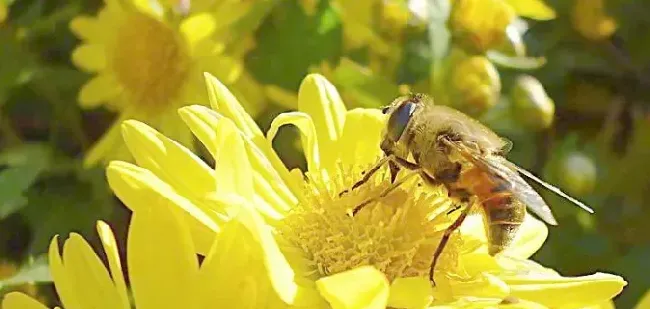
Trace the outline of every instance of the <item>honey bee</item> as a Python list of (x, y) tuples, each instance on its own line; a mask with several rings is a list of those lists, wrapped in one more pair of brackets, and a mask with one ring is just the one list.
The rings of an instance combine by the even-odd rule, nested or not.
[[(512, 143), (504, 139), (476, 120), (452, 108), (434, 104), (431, 98), (422, 94), (410, 94), (396, 99), (381, 111), (388, 116), (380, 147), (385, 155), (354, 184), (351, 189), (361, 186), (385, 164), (389, 164), (393, 183), (380, 194), (365, 201), (352, 210), (353, 216), (365, 206), (395, 189), (412, 177), (419, 175), (426, 184), (434, 186), (444, 185), (450, 197), (458, 206), (450, 212), (465, 206), (455, 221), (446, 229), (432, 258), (429, 277), (432, 283), (436, 263), (451, 235), (463, 222), (473, 207), (481, 207), (488, 241), (488, 253), (493, 256), (503, 251), (511, 244), (525, 216), (527, 208), (550, 225), (558, 225), (551, 210), (540, 196), (520, 175), (529, 178), (591, 213), (592, 209), (530, 173), (510, 162), (504, 157), (512, 147)], [(396, 175), (402, 169), (410, 171), (398, 180)]]

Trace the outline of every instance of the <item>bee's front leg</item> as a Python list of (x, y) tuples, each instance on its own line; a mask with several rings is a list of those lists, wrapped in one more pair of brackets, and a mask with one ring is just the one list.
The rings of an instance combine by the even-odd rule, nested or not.
[(391, 160), (392, 156), (385, 156), (376, 163), (372, 168), (367, 171), (364, 171), (364, 174), (362, 179), (353, 184), (351, 188), (350, 189), (346, 189), (342, 191), (338, 194), (340, 196), (339, 197), (347, 193), (352, 190), (353, 190), (367, 182), (383, 165)]
[(391, 185), (378, 195), (367, 200), (355, 207), (352, 212), (352, 216), (353, 216), (364, 207), (374, 201), (380, 198), (387, 196), (391, 192), (397, 188), (411, 178), (420, 174), (420, 170), (415, 170), (401, 178)]

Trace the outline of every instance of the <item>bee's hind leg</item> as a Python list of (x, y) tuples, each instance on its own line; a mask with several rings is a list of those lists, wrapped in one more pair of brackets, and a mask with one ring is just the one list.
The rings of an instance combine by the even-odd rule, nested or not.
[(467, 207), (463, 210), (457, 219), (445, 230), (440, 242), (433, 256), (431, 266), (429, 272), (429, 278), (433, 286), (435, 286), (434, 277), (434, 273), (435, 267), (440, 256), (448, 242), (451, 235), (456, 229), (458, 229), (469, 213), (474, 203), (473, 202), (469, 202)]

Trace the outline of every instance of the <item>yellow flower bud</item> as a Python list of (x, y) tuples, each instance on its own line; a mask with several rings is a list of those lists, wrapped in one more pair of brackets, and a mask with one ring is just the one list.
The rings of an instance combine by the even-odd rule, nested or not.
[(408, 8), (405, 4), (400, 1), (386, 1), (381, 7), (381, 13), (379, 26), (383, 32), (387, 35), (391, 37), (399, 38), (406, 27), (408, 23), (409, 19), (409, 13)]
[(455, 106), (467, 113), (474, 116), (478, 116), (496, 104), (501, 88), (501, 84), (499, 74), (493, 64), (485, 56), (472, 56), (463, 59), (458, 62), (453, 70), (451, 78), (451, 90)]
[(575, 0), (572, 15), (572, 20), (574, 29), (587, 39), (596, 40), (606, 39), (616, 31), (617, 25), (615, 20), (607, 15), (605, 11), (605, 5), (604, 0)]
[(574, 151), (564, 157), (561, 163), (559, 171), (562, 175), (560, 179), (562, 188), (568, 191), (568, 193), (578, 196), (584, 195), (590, 193), (595, 187), (597, 175), (597, 169), (592, 159), (580, 152)]
[(462, 43), (473, 49), (480, 51), (485, 51), (493, 48), (497, 46), (503, 41), (506, 36), (506, 28), (514, 19), (516, 15), (513, 9), (505, 2), (501, 0), (454, 0), (450, 21), (452, 30), (456, 36), (460, 38)]
[(548, 96), (541, 83), (534, 77), (527, 75), (521, 75), (516, 80), (510, 95), (512, 102), (512, 106), (516, 119), (525, 126), (530, 129), (539, 130), (548, 128), (553, 122), (555, 108), (553, 100)]
[(5, 20), (8, 14), (8, 11), (5, 3), (1, 2), (0, 3), (0, 24)]

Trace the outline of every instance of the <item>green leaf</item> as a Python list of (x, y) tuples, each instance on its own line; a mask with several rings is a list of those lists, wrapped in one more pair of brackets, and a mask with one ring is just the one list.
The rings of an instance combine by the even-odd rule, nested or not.
[(21, 44), (17, 40), (14, 33), (8, 30), (9, 29), (0, 28), (0, 59), (2, 59), (2, 65), (0, 65), (0, 106), (2, 106), (8, 95), (9, 90), (27, 78), (31, 73), (33, 69), (33, 60), (30, 53), (25, 50)]
[(546, 63), (546, 59), (543, 57), (536, 57), (514, 56), (509, 56), (501, 52), (492, 50), (488, 51), (486, 55), (489, 60), (495, 64), (502, 67), (523, 70), (532, 70), (537, 69), (541, 67)]
[[(71, 160), (65, 157), (54, 165), (72, 166), (73, 170), (59, 171), (40, 181), (41, 185), (30, 190), (28, 194), (29, 203), (20, 211), (33, 229), (33, 240), (28, 251), (32, 254), (39, 254), (46, 251), (53, 236), (58, 235), (65, 237), (71, 232), (77, 232), (83, 235), (92, 236), (97, 220), (105, 220), (111, 213), (115, 205), (112, 195), (107, 186), (103, 169), (84, 170), (78, 160)], [(70, 161), (77, 163), (70, 165)]]
[(319, 65), (323, 60), (339, 58), (341, 51), (342, 31), (340, 18), (328, 1), (320, 1), (314, 16), (307, 15), (296, 1), (285, 1), (278, 4), (256, 33), (258, 47), (249, 54), (246, 61), (247, 67), (260, 82), (267, 84), (274, 84), (292, 91), (296, 91), (305, 75), (309, 72), (309, 67), (313, 65)]
[(15, 148), (7, 150), (0, 154), (0, 164), (7, 166), (0, 172), (0, 219), (3, 219), (23, 207), (28, 202), (24, 196), (25, 192), (29, 189), (36, 180), (40, 173), (48, 166), (50, 157), (48, 149), (44, 145), (38, 144), (26, 144)]
[(11, 277), (1, 280), (0, 281), (0, 290), (6, 287), (30, 283), (48, 282), (52, 282), (49, 270), (47, 257), (45, 254), (30, 261), (21, 267), (16, 274)]

